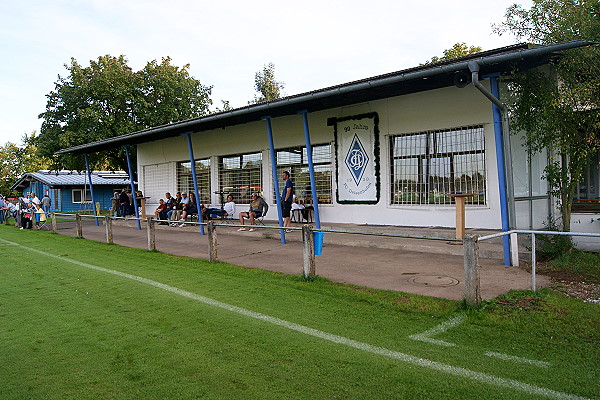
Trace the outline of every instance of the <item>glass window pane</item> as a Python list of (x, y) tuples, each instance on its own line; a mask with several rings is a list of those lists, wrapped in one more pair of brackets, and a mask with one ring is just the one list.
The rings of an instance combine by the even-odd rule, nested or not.
[[(211, 200), (210, 173), (210, 159), (195, 160), (196, 175), (198, 186), (199, 198), (202, 203), (209, 204)], [(182, 192), (194, 192), (194, 187), (191, 164), (188, 160), (187, 162), (177, 162), (177, 191)]]
[(486, 203), (484, 130), (482, 126), (456, 128), (440, 131), (395, 136), (391, 138), (391, 153), (392, 157), (391, 180), (391, 204), (445, 204), (453, 202), (452, 198), (446, 195), (458, 193), (473, 193), (473, 197), (466, 200), (470, 204), (484, 205)]
[(219, 189), (226, 195), (230, 194), (234, 197), (234, 202), (241, 204), (248, 204), (251, 200), (251, 196), (254, 191), (262, 194), (262, 153), (249, 153), (239, 155), (220, 157), (219, 162)]
[[(293, 182), (294, 182), (295, 194), (299, 202), (306, 204), (312, 204), (312, 195), (306, 147), (298, 147), (294, 148), (282, 149), (277, 151), (277, 169), (278, 177), (280, 177), (283, 171), (288, 171)], [(331, 144), (312, 146), (316, 188), (319, 203), (328, 204), (332, 204), (332, 170)], [(284, 182), (279, 178), (280, 187), (278, 193), (283, 189)], [(273, 202), (277, 201), (273, 198)]]

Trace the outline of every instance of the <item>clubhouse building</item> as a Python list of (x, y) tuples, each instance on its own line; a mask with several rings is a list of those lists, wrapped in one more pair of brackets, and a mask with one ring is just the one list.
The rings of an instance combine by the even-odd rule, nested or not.
[[(543, 152), (529, 158), (519, 136), (509, 136), (506, 109), (502, 102), (509, 90), (498, 78), (512, 71), (548, 65), (565, 50), (591, 44), (582, 40), (546, 46), (514, 45), (291, 96), (65, 149), (60, 151), (87, 154), (121, 146), (137, 146), (137, 179), (151, 209), (166, 192), (196, 191), (203, 204), (221, 205), (221, 194), (232, 194), (240, 212), (245, 211), (252, 192), (260, 192), (272, 206), (265, 220), (278, 220), (277, 188), (282, 171), (290, 171), (297, 201), (315, 206), (316, 222), (386, 225), (455, 227), (455, 195), (466, 197), (466, 227), (498, 230), (543, 228), (548, 216), (557, 213), (546, 183), (541, 177), (549, 153)], [(585, 187), (575, 195), (589, 207), (573, 212), (572, 229), (581, 232), (600, 232), (600, 221), (590, 223), (589, 213), (599, 214), (599, 176), (597, 162)]]

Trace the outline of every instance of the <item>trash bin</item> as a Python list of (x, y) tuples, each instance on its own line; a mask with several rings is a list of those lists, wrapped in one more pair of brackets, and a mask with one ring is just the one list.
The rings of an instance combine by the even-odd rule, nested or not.
[(317, 255), (321, 255), (322, 253), (323, 242), (324, 236), (324, 232), (313, 232), (314, 242), (314, 254)]

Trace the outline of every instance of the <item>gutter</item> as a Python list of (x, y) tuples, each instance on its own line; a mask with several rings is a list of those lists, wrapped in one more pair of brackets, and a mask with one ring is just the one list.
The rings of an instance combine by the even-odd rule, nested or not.
[(134, 143), (137, 139), (148, 135), (171, 131), (175, 129), (182, 131), (187, 130), (202, 123), (219, 121), (255, 113), (267, 116), (273, 110), (287, 106), (296, 106), (300, 107), (294, 113), (308, 108), (304, 103), (329, 97), (339, 96), (358, 91), (370, 89), (417, 79), (425, 79), (439, 74), (450, 73), (469, 69), (469, 64), (475, 62), (480, 66), (487, 66), (499, 63), (523, 60), (551, 53), (594, 44), (594, 42), (579, 40), (538, 47), (531, 49), (523, 49), (508, 53), (481, 57), (477, 59), (432, 67), (422, 70), (405, 73), (383, 78), (375, 78), (360, 82), (309, 93), (248, 107), (233, 110), (196, 119), (165, 125), (82, 145), (75, 146), (57, 151), (55, 154), (75, 153), (98, 147), (117, 147), (124, 144)]

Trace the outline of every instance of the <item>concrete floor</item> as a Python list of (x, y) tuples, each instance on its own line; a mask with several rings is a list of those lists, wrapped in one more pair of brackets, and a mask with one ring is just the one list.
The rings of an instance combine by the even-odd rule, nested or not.
[[(333, 281), (369, 287), (458, 300), (463, 298), (463, 270), (464, 266), (462, 244), (455, 242), (383, 237), (336, 233), (326, 233), (323, 254), (316, 257), (316, 273)], [(218, 256), (219, 260), (242, 266), (252, 267), (292, 274), (300, 274), (303, 269), (301, 231), (295, 231), (286, 234), (287, 244), (280, 244), (279, 230), (259, 229), (254, 232), (238, 232), (236, 227), (218, 227)], [(500, 240), (488, 243), (481, 243), (480, 264), (481, 294), (484, 299), (490, 299), (513, 289), (531, 289), (531, 274), (522, 269), (502, 265), (502, 248)], [(187, 226), (183, 228), (158, 225), (156, 231), (156, 248), (161, 252), (204, 259), (208, 258), (208, 236), (200, 236), (198, 226)], [(446, 229), (338, 225), (321, 226), (325, 229), (406, 234), (434, 237), (453, 237), (455, 231)], [(142, 230), (138, 230), (134, 221), (120, 221), (113, 224), (114, 243), (130, 247), (147, 248), (147, 232), (144, 223)], [(106, 241), (105, 228), (102, 224), (98, 227), (90, 220), (85, 220), (83, 231), (84, 237), (91, 240)], [(75, 236), (74, 223), (59, 223), (59, 233)], [(542, 287), (550, 283), (545, 276), (536, 276), (537, 287)], [(490, 232), (472, 232), (484, 235)], [(496, 258), (484, 258), (486, 254)]]

